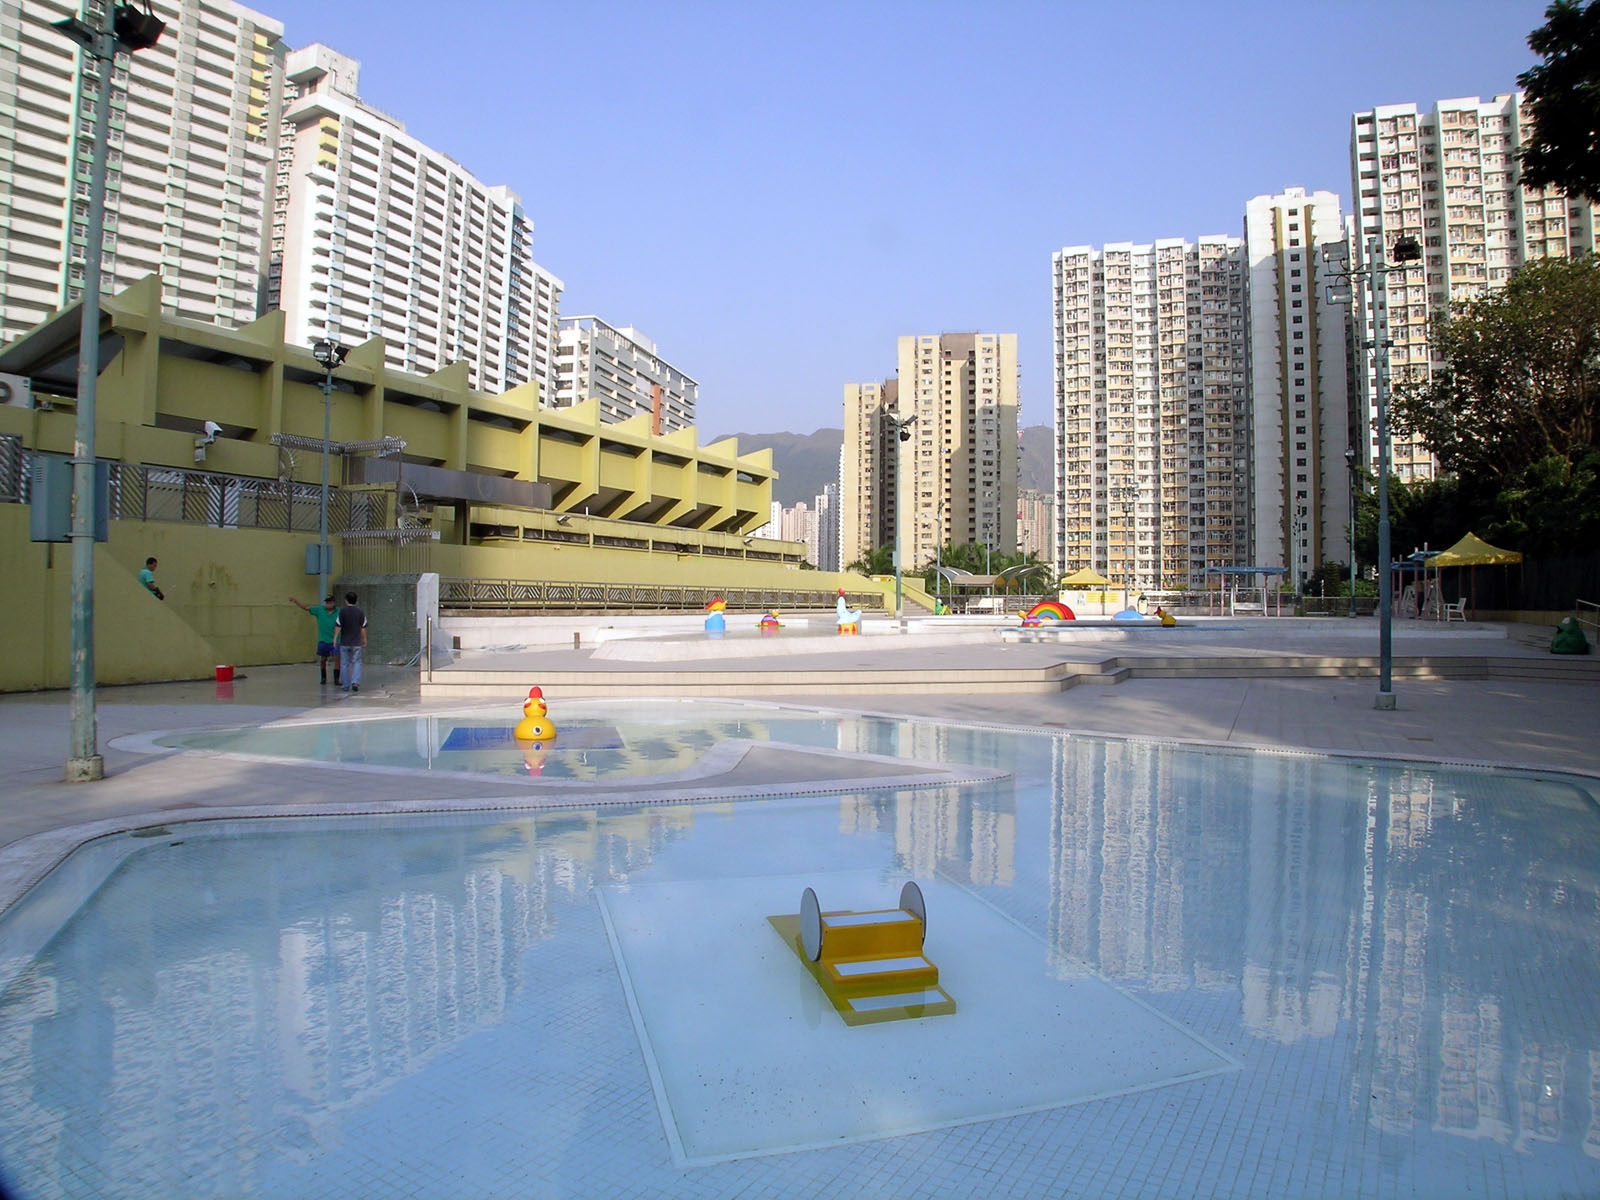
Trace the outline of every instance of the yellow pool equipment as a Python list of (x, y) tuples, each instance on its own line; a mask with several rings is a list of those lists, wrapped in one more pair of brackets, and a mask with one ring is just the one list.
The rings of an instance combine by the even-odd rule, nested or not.
[(513, 735), (516, 740), (526, 742), (545, 742), (556, 738), (557, 730), (547, 716), (547, 706), (542, 696), (542, 690), (536, 686), (530, 689), (528, 697), (523, 706), (523, 719), (514, 727)]
[(800, 914), (771, 916), (767, 919), (796, 954), (848, 1026), (951, 1014), (956, 1011), (955, 1001), (939, 985), (939, 969), (923, 954), (927, 922), (925, 900), (917, 883), (908, 881), (901, 890), (898, 908), (863, 912), (822, 912), (814, 889), (803, 889)]

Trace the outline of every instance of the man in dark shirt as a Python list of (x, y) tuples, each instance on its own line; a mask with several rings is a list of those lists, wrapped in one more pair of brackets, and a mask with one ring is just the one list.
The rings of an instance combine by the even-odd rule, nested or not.
[(345, 605), (339, 609), (336, 623), (339, 651), (343, 680), (341, 691), (359, 692), (362, 669), (363, 652), (367, 642), (367, 620), (364, 611), (356, 606), (357, 594), (352, 590), (345, 594)]

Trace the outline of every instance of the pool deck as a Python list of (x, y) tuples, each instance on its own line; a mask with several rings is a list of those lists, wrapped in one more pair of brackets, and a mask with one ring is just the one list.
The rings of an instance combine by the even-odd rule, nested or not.
[[(198, 809), (241, 808), (298, 814), (352, 802), (517, 804), (516, 783), (474, 776), (370, 773), (191, 753), (141, 753), (114, 744), (130, 735), (233, 727), (291, 719), (347, 719), (445, 710), (542, 685), (558, 719), (563, 697), (723, 695), (873, 714), (1245, 746), (1520, 766), (1600, 775), (1600, 659), (1548, 655), (1548, 631), (1488, 624), (1397, 623), (1394, 635), (1394, 711), (1376, 711), (1377, 624), (1370, 619), (1239, 618), (1171, 630), (1095, 628), (1028, 633), (972, 626), (950, 633), (709, 643), (694, 636), (585, 649), (476, 651), (420, 684), (415, 670), (369, 668), (365, 690), (352, 696), (318, 684), (313, 664), (248, 669), (229, 687), (208, 681), (106, 688), (97, 695), (98, 732), (107, 778), (89, 785), (63, 782), (69, 729), (68, 695), (57, 692), (0, 697), (0, 749), (9, 768), (0, 791), (0, 849), (35, 835), (128, 827), (152, 815), (176, 818)], [(795, 765), (751, 754), (713, 781), (725, 787), (781, 788), (800, 784)], [(0, 909), (12, 897), (0, 878)]]

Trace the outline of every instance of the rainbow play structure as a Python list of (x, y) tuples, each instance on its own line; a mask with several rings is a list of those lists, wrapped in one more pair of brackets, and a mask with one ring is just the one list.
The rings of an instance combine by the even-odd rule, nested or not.
[(1037, 626), (1076, 619), (1075, 614), (1067, 605), (1055, 600), (1046, 600), (1038, 603), (1023, 616), (1022, 621), (1023, 626)]
[(706, 618), (704, 624), (705, 631), (710, 634), (720, 634), (726, 632), (725, 601), (720, 598), (714, 598), (704, 608), (709, 614)]
[[(513, 737), (520, 742), (546, 742), (555, 738), (557, 730), (547, 716), (547, 706), (542, 696), (542, 689), (536, 686), (530, 688), (527, 700), (523, 704), (523, 719), (514, 727)], [(528, 763), (531, 770), (534, 764)], [(539, 765), (543, 761), (541, 755)]]
[(838, 632), (842, 634), (859, 634), (860, 630), (861, 610), (852, 610), (847, 607), (844, 589), (839, 589), (836, 604), (836, 617)]
[(902, 888), (897, 909), (858, 912), (822, 912), (815, 891), (807, 886), (801, 896), (800, 913), (767, 918), (800, 959), (848, 1026), (950, 1014), (956, 1011), (955, 1001), (939, 986), (939, 969), (925, 957), (926, 905), (918, 884), (908, 881)]

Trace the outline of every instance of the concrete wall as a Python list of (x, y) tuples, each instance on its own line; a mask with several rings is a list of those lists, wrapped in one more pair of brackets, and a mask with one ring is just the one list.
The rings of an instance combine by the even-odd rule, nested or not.
[[(95, 556), (96, 677), (104, 685), (210, 677), (218, 663), (237, 667), (313, 660), (316, 624), (288, 598), (316, 604), (317, 580), (304, 572), (305, 547), (316, 535), (189, 523), (113, 520)], [(816, 588), (826, 608), (837, 586), (856, 594), (874, 588), (859, 576), (801, 571), (783, 563), (548, 543), (466, 546), (431, 543), (429, 568), (448, 576), (613, 583), (668, 583), (703, 588), (708, 598), (725, 587)], [(0, 691), (25, 691), (69, 686), (71, 545), (31, 543), (27, 505), (0, 503), (0, 567), (7, 581), (15, 630), (0, 661)], [(369, 620), (369, 662), (408, 662), (420, 649), (416, 623), (416, 572), (359, 572), (348, 550), (335, 540), (335, 596), (356, 589)], [(137, 574), (147, 556), (159, 558), (157, 580), (167, 599), (159, 602), (137, 585)]]
[[(204, 678), (219, 664), (241, 665), (306, 660), (314, 655), (315, 627), (311, 619), (287, 602), (291, 592), (310, 602), (316, 586), (303, 575), (305, 535), (252, 530), (219, 530), (196, 524), (112, 521), (107, 543), (97, 546), (95, 557), (95, 651), (97, 680), (105, 684)], [(0, 566), (8, 582), (14, 630), (0, 664), (0, 690), (15, 691), (67, 686), (69, 679), (71, 545), (29, 542), (27, 506), (0, 504)], [(167, 597), (160, 602), (138, 585), (137, 574), (148, 555), (160, 559), (156, 581)]]

